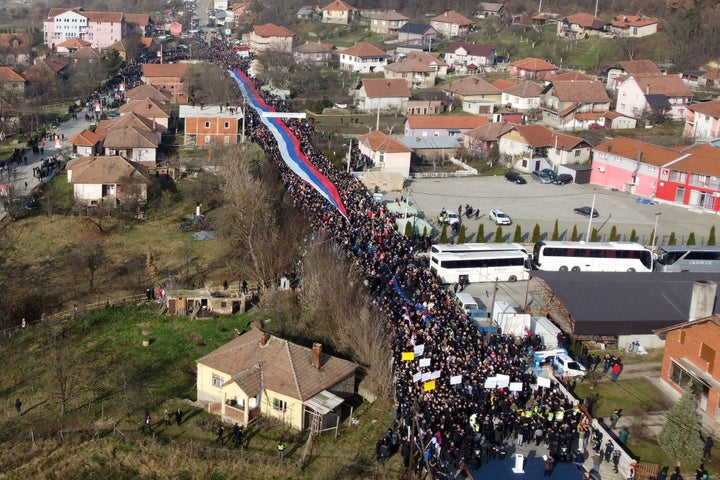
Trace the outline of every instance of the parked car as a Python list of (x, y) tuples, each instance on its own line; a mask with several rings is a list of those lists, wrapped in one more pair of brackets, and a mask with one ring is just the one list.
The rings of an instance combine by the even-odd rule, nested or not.
[(511, 171), (510, 171), (505, 174), (506, 181), (507, 180), (517, 184), (527, 184), (526, 180), (522, 175), (517, 172)]
[(530, 174), (534, 181), (535, 180), (539, 182), (544, 184), (548, 184), (552, 182), (552, 179), (545, 173), (541, 171), (534, 171)]
[(579, 362), (568, 355), (562, 354), (554, 356), (552, 363), (554, 369), (557, 375), (561, 377), (565, 377), (571, 379), (584, 377), (586, 373), (586, 368)]
[(497, 224), (495, 225), (510, 225), (512, 222), (509, 216), (500, 209), (496, 208), (489, 211), (489, 218)]
[(461, 222), (457, 212), (452, 212), (446, 211), (442, 212), (438, 215), (438, 223), (442, 225), (442, 224), (446, 224), (451, 226), (455, 224)]
[(589, 217), (591, 216), (591, 211), (592, 213), (592, 217), (596, 219), (599, 215), (598, 211), (588, 206), (584, 206), (582, 207), (578, 207), (574, 209), (575, 213)]
[(553, 182), (553, 183), (557, 185), (561, 185), (568, 184), (573, 182), (573, 178), (572, 175), (568, 174), (560, 174), (558, 175), (557, 175)]
[(546, 169), (542, 169), (541, 172), (544, 173), (553, 181), (556, 179), (557, 175), (555, 171), (549, 168), (544, 168)]

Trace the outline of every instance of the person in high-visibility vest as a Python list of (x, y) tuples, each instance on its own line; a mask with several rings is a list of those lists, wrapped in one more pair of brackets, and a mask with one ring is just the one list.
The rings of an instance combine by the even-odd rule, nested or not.
[(278, 457), (279, 460), (282, 461), (284, 460), (284, 456), (285, 446), (284, 441), (280, 440), (277, 445)]

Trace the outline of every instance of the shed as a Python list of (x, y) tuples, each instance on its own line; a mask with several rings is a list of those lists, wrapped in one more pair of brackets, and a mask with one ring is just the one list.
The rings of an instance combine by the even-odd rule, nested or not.
[(579, 184), (586, 184), (590, 183), (590, 178), (592, 171), (592, 165), (586, 164), (562, 164), (558, 166), (558, 174), (570, 174), (573, 178), (574, 183)]

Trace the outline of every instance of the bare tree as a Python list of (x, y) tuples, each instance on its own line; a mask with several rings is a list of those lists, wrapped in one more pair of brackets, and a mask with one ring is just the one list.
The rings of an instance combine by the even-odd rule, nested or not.
[(52, 217), (56, 210), (60, 201), (61, 195), (59, 190), (54, 182), (49, 182), (45, 184), (42, 200), (42, 205), (48, 217)]
[(50, 384), (54, 397), (58, 400), (60, 407), (60, 413), (64, 415), (67, 411), (69, 404), (82, 389), (85, 384), (85, 364), (82, 360), (81, 350), (67, 339), (64, 332), (57, 333), (51, 326), (45, 325), (43, 333), (43, 351), (47, 369), (51, 378)]
[(91, 240), (86, 243), (78, 247), (75, 253), (75, 257), (77, 264), (82, 270), (88, 282), (88, 287), (91, 292), (95, 290), (95, 281), (98, 270), (104, 266), (107, 261), (107, 258), (104, 246), (96, 240)]

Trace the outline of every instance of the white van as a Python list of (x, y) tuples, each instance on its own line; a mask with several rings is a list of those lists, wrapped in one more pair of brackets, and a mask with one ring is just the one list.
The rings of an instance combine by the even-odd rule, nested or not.
[(455, 300), (457, 303), (464, 311), (468, 315), (470, 315), (472, 311), (480, 308), (478, 303), (472, 295), (468, 293), (460, 292), (455, 294)]

